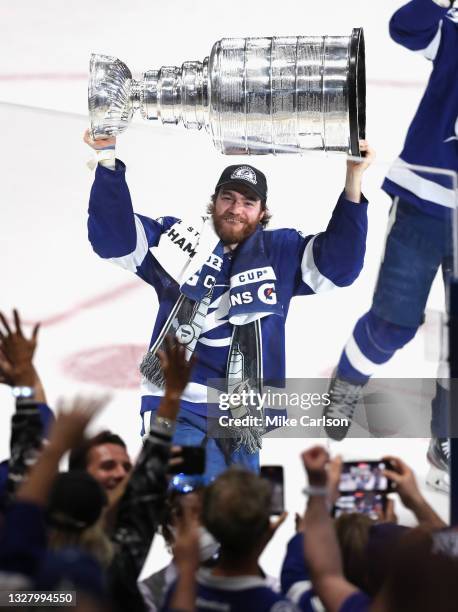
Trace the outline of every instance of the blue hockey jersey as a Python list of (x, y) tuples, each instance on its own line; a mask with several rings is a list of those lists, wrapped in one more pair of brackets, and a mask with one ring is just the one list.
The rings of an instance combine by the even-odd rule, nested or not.
[(433, 62), (433, 69), (425, 92), (407, 134), (404, 146), (399, 158), (388, 172), (382, 187), (389, 195), (399, 196), (411, 203), (421, 207), (424, 212), (443, 218), (448, 216), (455, 205), (455, 194), (450, 176), (402, 168), (404, 163), (458, 171), (458, 10), (442, 8), (430, 0), (413, 0), (395, 12), (390, 22), (390, 34), (395, 41), (411, 50), (420, 53)]
[[(303, 612), (324, 612), (325, 609), (321, 601), (314, 592), (309, 572), (304, 555), (304, 537), (303, 533), (297, 533), (288, 543), (286, 555), (281, 570), (281, 585), (282, 591), (288, 599), (297, 605), (297, 608)], [(347, 598), (340, 607), (339, 612), (368, 612), (372, 603), (370, 597), (362, 591), (357, 591)]]
[[(196, 579), (197, 583), (196, 612), (205, 612), (209, 610), (224, 612), (245, 612), (249, 611), (258, 612), (300, 612), (300, 610), (309, 611), (306, 609), (298, 608), (295, 604), (282, 595), (273, 591), (265, 578), (254, 576), (241, 576), (225, 577), (212, 575), (211, 570), (202, 568), (197, 573)], [(174, 589), (175, 584), (167, 594), (164, 604), (161, 608), (162, 612), (175, 609), (170, 607), (170, 603)]]
[(304, 554), (304, 534), (299, 532), (288, 542), (286, 554), (281, 570), (281, 589), (283, 594), (289, 599), (297, 605), (299, 609), (305, 612), (322, 612), (324, 609), (323, 605), (316, 595), (313, 589), (310, 574), (306, 562)]
[[(264, 249), (277, 278), (277, 299), (282, 308), (282, 316), (272, 315), (261, 318), (263, 381), (282, 381), (285, 375), (285, 323), (291, 299), (295, 296), (308, 295), (351, 284), (357, 277), (363, 265), (367, 230), (367, 201), (357, 204), (347, 201), (342, 193), (326, 230), (318, 235), (305, 237), (295, 229), (263, 230)], [(90, 197), (88, 226), (90, 243), (99, 256), (136, 274), (157, 290), (159, 308), (150, 344), (157, 338), (180, 294), (178, 285), (157, 262), (150, 249), (158, 244), (161, 234), (169, 230), (176, 220), (173, 216), (156, 220), (134, 213), (125, 177), (125, 166), (118, 160), (114, 171), (98, 165)], [(195, 350), (198, 360), (193, 370), (191, 379), (182, 396), (182, 407), (201, 415), (206, 415), (207, 383), (208, 379), (225, 378), (232, 331), (232, 326), (227, 319), (229, 307), (229, 285), (231, 261), (228, 255), (224, 255), (222, 268), (218, 276), (205, 322)], [(142, 414), (157, 407), (164, 392), (145, 379), (142, 383)]]

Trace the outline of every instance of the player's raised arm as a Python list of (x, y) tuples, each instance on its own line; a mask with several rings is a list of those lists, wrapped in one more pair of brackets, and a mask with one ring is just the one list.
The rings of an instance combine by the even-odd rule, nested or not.
[(390, 34), (394, 41), (410, 50), (422, 52), (428, 59), (434, 59), (440, 44), (441, 31), (440, 22), (445, 16), (447, 12), (453, 5), (453, 1), (447, 0), (413, 0), (395, 12), (390, 21), (389, 28)]
[(359, 204), (361, 202), (362, 190), (362, 178), (365, 171), (371, 164), (375, 157), (375, 153), (366, 140), (360, 140), (360, 151), (364, 156), (361, 161), (349, 160), (347, 162), (347, 169), (345, 185), (345, 198), (349, 201)]
[(99, 140), (93, 140), (87, 130), (84, 135), (84, 140), (96, 153), (98, 161), (89, 201), (88, 234), (90, 243), (97, 255), (145, 278), (144, 270), (139, 270), (149, 253), (149, 247), (157, 245), (161, 234), (175, 221), (165, 217), (162, 223), (134, 213), (130, 194), (125, 178), (126, 167), (123, 162), (115, 158), (116, 137)]
[[(345, 187), (334, 209), (326, 230), (313, 236), (302, 238), (296, 232), (296, 243), (300, 266), (294, 295), (302, 295), (312, 293), (321, 293), (332, 289), (351, 285), (357, 278), (363, 266), (364, 261), (367, 233), (367, 207), (368, 203), (361, 190), (363, 174), (375, 157), (375, 153), (365, 140), (360, 140), (360, 149), (365, 152), (365, 157), (360, 161), (348, 160)], [(293, 236), (290, 242), (294, 243)]]
[[(99, 162), (96, 168), (95, 179), (90, 193), (88, 227), (88, 236), (95, 253), (104, 258), (118, 258), (140, 250), (144, 258), (147, 250), (147, 245), (141, 230), (138, 236), (130, 194), (125, 179), (125, 166), (119, 161), (115, 163), (115, 152), (116, 138), (93, 140), (87, 130), (84, 135), (84, 141), (96, 152)], [(104, 159), (100, 153), (105, 153), (108, 159)], [(143, 244), (143, 248), (136, 248)]]

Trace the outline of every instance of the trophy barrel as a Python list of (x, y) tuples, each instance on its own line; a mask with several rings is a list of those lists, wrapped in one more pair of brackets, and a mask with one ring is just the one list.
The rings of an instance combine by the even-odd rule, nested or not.
[(364, 44), (362, 30), (357, 29), (348, 37), (290, 37), (223, 39), (214, 45), (209, 62), (209, 128), (216, 148), (224, 154), (264, 154), (299, 153), (304, 150), (337, 151), (359, 155), (359, 138), (364, 137), (365, 127), (365, 89)]

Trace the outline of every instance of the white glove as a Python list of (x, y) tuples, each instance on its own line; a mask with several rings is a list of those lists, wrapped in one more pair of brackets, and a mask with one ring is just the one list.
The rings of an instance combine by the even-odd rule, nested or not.
[(99, 162), (103, 166), (112, 170), (115, 170), (115, 161), (116, 153), (115, 155), (116, 137), (112, 137), (103, 139), (95, 140), (93, 139), (89, 130), (87, 129), (84, 134), (83, 139), (94, 151), (91, 159), (87, 161), (87, 165), (90, 169), (94, 169)]
[(113, 148), (96, 150), (91, 158), (87, 161), (87, 165), (89, 169), (94, 170), (98, 163), (103, 166), (112, 170), (116, 169), (115, 168), (115, 151), (114, 146)]

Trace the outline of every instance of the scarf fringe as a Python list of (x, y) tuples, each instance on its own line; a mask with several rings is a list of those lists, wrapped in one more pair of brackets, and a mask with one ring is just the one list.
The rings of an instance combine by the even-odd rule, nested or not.
[(234, 451), (238, 450), (242, 447), (252, 455), (262, 448), (262, 437), (265, 432), (265, 429), (261, 427), (254, 427), (248, 427), (228, 428), (231, 438), (233, 438), (235, 443)]
[(159, 358), (158, 359), (157, 355), (149, 351), (144, 356), (140, 365), (140, 371), (143, 376), (150, 382), (160, 388), (165, 388), (165, 381)]

